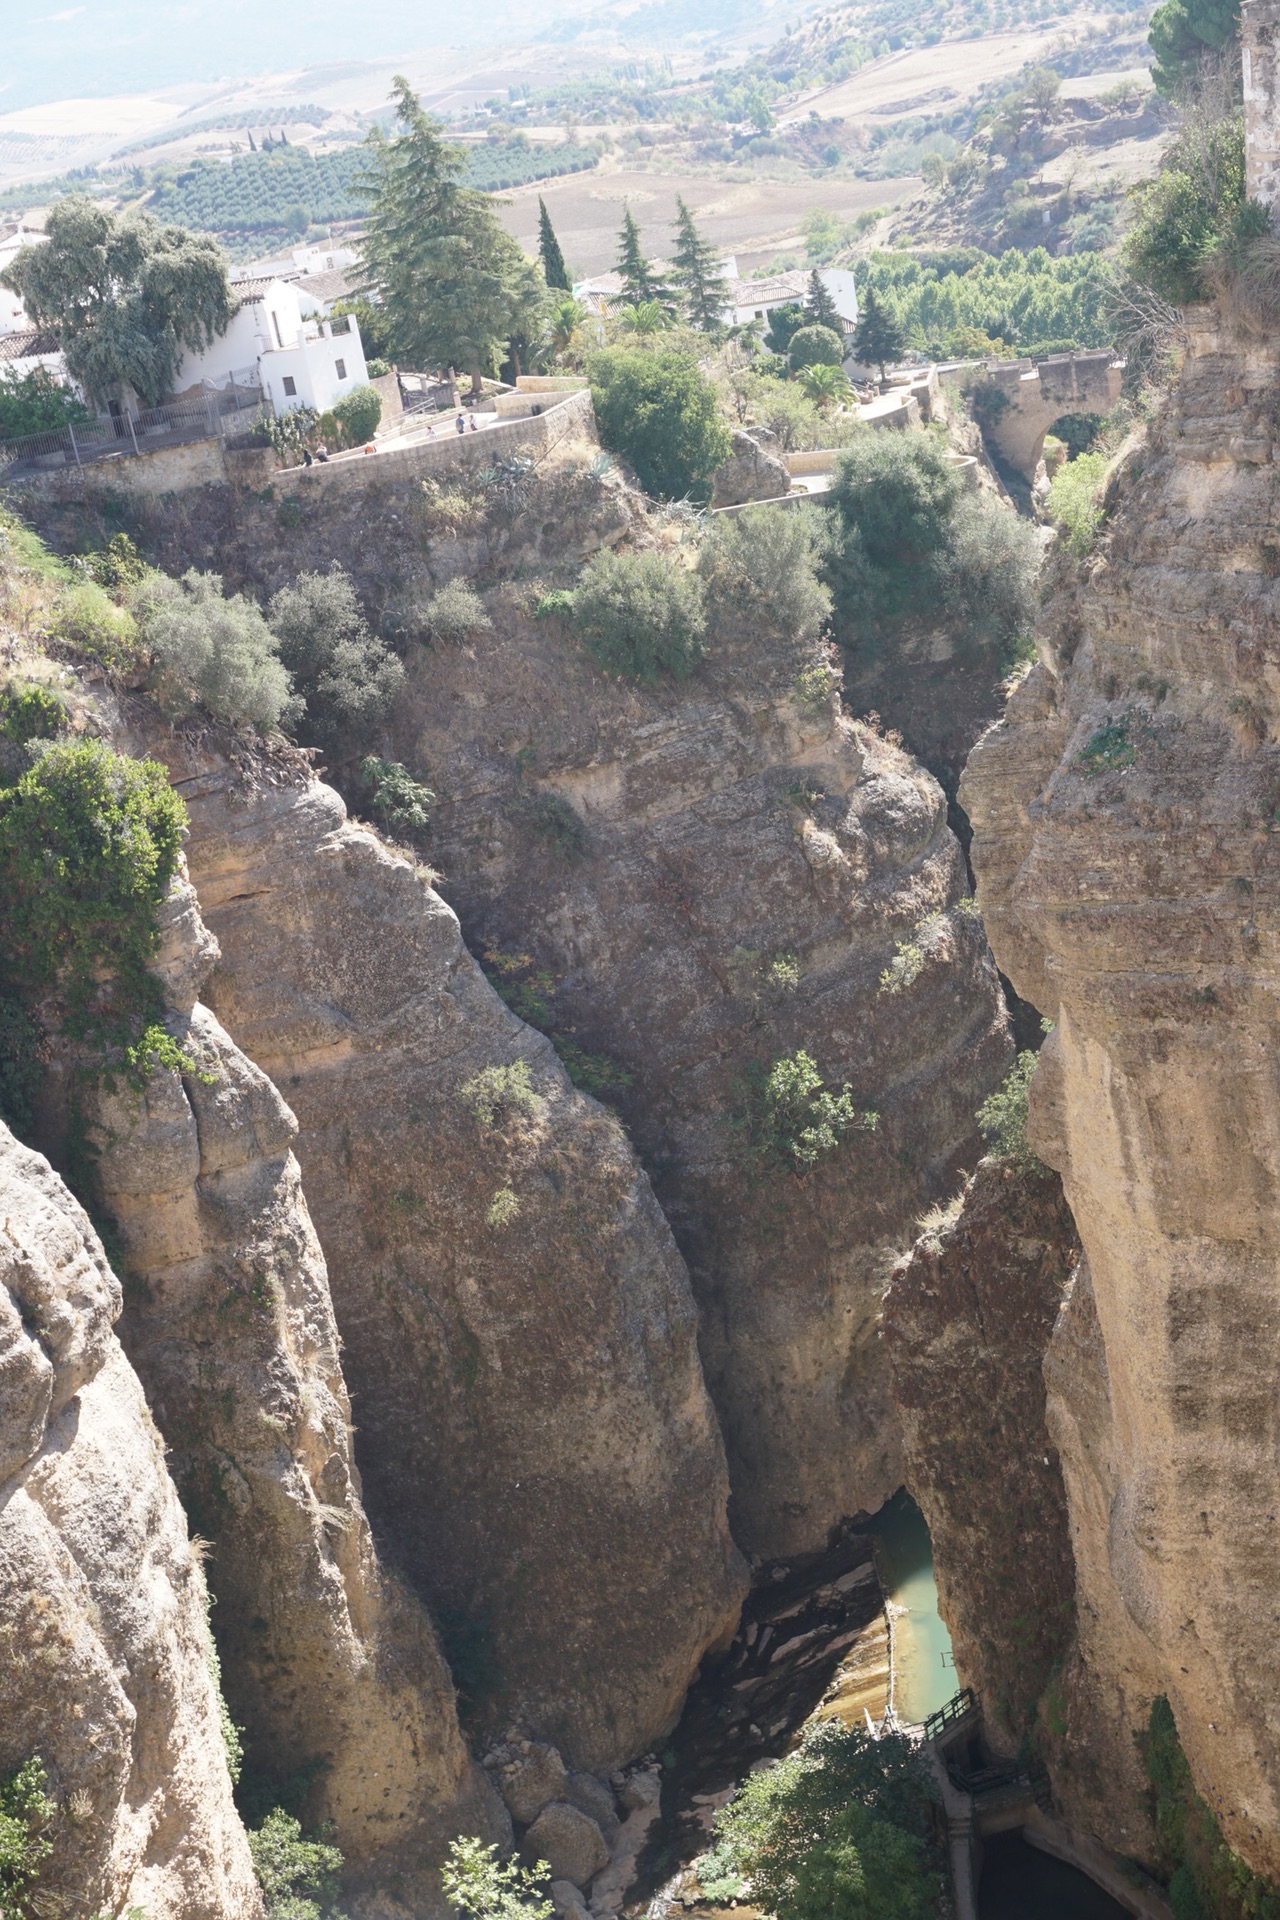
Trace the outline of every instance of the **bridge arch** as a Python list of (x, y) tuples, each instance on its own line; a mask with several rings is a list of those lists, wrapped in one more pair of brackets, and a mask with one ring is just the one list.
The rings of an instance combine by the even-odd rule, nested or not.
[(1119, 400), (1124, 363), (1108, 349), (1053, 356), (1035, 363), (1025, 360), (991, 367), (984, 385), (984, 433), (1002, 459), (1029, 482), (1034, 481), (1047, 432), (1056, 420), (1069, 413), (1105, 413)]

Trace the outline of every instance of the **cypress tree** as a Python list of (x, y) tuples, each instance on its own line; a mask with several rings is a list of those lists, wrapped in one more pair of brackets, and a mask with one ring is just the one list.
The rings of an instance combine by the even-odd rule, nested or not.
[(543, 198), (539, 195), (539, 254), (548, 288), (557, 288), (571, 292), (571, 284), (561, 249), (555, 233)]
[(867, 287), (854, 339), (854, 355), (862, 366), (877, 366), (883, 379), (887, 363), (898, 360), (906, 348), (906, 334), (895, 314), (883, 305), (873, 288)]
[(822, 280), (818, 268), (814, 267), (810, 275), (803, 310), (807, 324), (827, 326), (843, 337), (843, 323), (833, 299)]
[(619, 237), (619, 256), (615, 266), (623, 281), (622, 297), (633, 305), (655, 298), (660, 291), (650, 262), (643, 254), (640, 231), (628, 204), (624, 208), (624, 221)]
[(674, 257), (675, 278), (683, 296), (687, 318), (692, 325), (708, 332), (718, 332), (722, 326), (727, 299), (727, 289), (720, 270), (718, 254), (712, 243), (699, 233), (692, 216), (682, 197), (677, 196), (677, 246)]

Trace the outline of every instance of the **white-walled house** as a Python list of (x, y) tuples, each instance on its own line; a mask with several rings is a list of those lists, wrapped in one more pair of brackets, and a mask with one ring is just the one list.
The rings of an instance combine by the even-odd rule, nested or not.
[[(797, 269), (765, 278), (732, 280), (728, 284), (733, 325), (747, 325), (754, 319), (768, 323), (773, 310), (787, 304), (803, 305), (808, 291), (810, 269)], [(856, 327), (859, 312), (854, 272), (849, 269), (821, 268), (818, 275), (841, 319), (846, 335)]]
[(232, 291), (240, 296), (240, 305), (226, 332), (200, 353), (185, 353), (174, 385), (179, 395), (200, 388), (224, 389), (230, 386), (260, 386), (277, 416), (303, 405), (323, 413), (353, 389), (369, 382), (357, 321), (350, 317), (331, 322), (322, 318), (319, 303), (291, 283), (275, 278), (234, 283)]
[[(47, 236), (42, 230), (28, 228), (20, 221), (13, 225), (0, 229), (0, 272), (6, 270), (23, 247), (47, 243)], [(0, 337), (12, 332), (31, 331), (31, 323), (17, 294), (0, 285)]]

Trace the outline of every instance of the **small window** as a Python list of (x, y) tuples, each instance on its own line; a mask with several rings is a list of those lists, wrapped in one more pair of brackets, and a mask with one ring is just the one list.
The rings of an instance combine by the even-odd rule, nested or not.
[(283, 376), (283, 390), (285, 395), (289, 397), (296, 397), (296, 382), (294, 377), (290, 376)]
[(336, 375), (339, 380), (344, 380), (346, 376), (345, 360), (341, 358), (335, 359), (335, 371)]

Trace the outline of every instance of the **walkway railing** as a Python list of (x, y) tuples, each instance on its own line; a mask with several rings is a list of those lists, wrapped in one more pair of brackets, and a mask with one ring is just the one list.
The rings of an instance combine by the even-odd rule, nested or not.
[(949, 1727), (956, 1724), (978, 1710), (977, 1696), (971, 1687), (963, 1687), (939, 1709), (926, 1717), (923, 1726), (925, 1739), (935, 1739)]
[(132, 415), (121, 412), (118, 416), (0, 442), (0, 481), (10, 481), (64, 468), (79, 468), (110, 459), (128, 458), (165, 447), (210, 437), (239, 437), (273, 416), (258, 391), (237, 387), (223, 393), (211, 392)]

